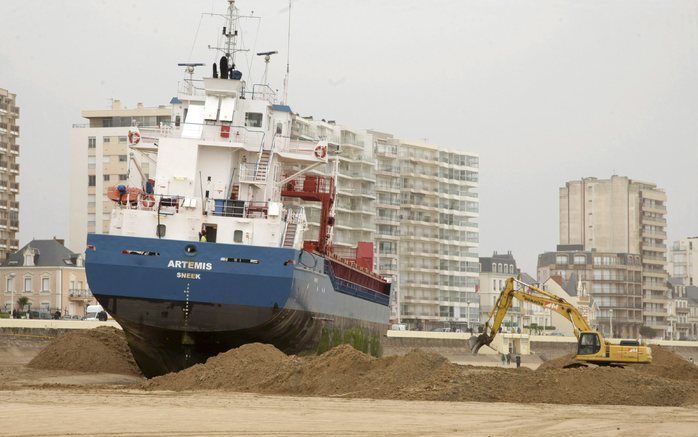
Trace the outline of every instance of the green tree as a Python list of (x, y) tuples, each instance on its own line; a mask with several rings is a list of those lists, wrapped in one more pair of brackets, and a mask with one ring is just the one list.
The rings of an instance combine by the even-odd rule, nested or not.
[(29, 301), (28, 297), (24, 296), (22, 296), (17, 299), (18, 311), (24, 311), (24, 307), (29, 303)]
[(642, 326), (639, 331), (640, 335), (645, 338), (654, 338), (656, 335), (656, 331), (652, 328), (648, 326)]

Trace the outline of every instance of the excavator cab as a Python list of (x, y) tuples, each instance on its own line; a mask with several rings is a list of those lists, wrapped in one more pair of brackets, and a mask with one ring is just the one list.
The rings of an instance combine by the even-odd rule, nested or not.
[(602, 342), (600, 338), (598, 333), (594, 332), (581, 332), (579, 336), (578, 344), (578, 348), (577, 355), (590, 355), (597, 354), (601, 350), (601, 346)]

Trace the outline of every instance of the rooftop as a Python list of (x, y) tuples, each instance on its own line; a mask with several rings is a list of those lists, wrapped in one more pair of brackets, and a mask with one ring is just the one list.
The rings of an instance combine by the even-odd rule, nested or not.
[(47, 240), (33, 240), (16, 252), (9, 255), (2, 265), (4, 267), (20, 267), (25, 265), (25, 253), (30, 250), (34, 252), (34, 266), (49, 266), (53, 267), (64, 266), (73, 266), (77, 265), (77, 259), (80, 254), (74, 253), (65, 247), (62, 240), (52, 239)]

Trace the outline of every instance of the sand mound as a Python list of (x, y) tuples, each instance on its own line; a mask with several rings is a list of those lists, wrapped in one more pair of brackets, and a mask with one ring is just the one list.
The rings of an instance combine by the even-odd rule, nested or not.
[(245, 345), (210, 358), (205, 363), (195, 365), (179, 372), (163, 375), (144, 382), (143, 387), (147, 389), (172, 390), (216, 389), (243, 391), (260, 391), (270, 384), (281, 374), (288, 372), (298, 365), (298, 359), (293, 356), (288, 356), (271, 345), (254, 343)]
[[(661, 377), (674, 380), (689, 380), (698, 381), (698, 366), (693, 365), (687, 360), (667, 348), (656, 345), (651, 346), (653, 359), (651, 364), (633, 364), (624, 366), (626, 369), (643, 375)], [(575, 354), (568, 354), (552, 360), (546, 361), (538, 367), (538, 371), (562, 369), (571, 364), (576, 363)]]
[(108, 327), (99, 327), (91, 330), (77, 330), (63, 334), (53, 340), (35, 357), (29, 362), (28, 366), (34, 368), (99, 373), (111, 373), (131, 375), (141, 375), (128, 347), (124, 333), (116, 328)]
[[(651, 405), (676, 406), (694, 403), (698, 382), (672, 379), (660, 374), (663, 370), (652, 370), (647, 366), (635, 372), (636, 365), (625, 369), (608, 367), (561, 369), (570, 357), (562, 357), (548, 362), (546, 367), (539, 370), (462, 366), (451, 363), (441, 355), (415, 350), (405, 355), (375, 359), (346, 345), (339, 346), (317, 357), (305, 357), (287, 356), (270, 345), (251, 344), (227, 352), (186, 370), (158, 377), (144, 383), (142, 387), (149, 390), (181, 390), (214, 389), (296, 395), (355, 397), (384, 399), (416, 399), (423, 400), (585, 404)], [(656, 364), (661, 368), (679, 363), (682, 359), (669, 351), (656, 352)], [(680, 375), (694, 374), (686, 369)]]
[(567, 368), (566, 367), (577, 362), (575, 358), (576, 354), (572, 353), (573, 354), (567, 354), (554, 359), (549, 360), (542, 363), (542, 364), (536, 369), (540, 371), (544, 370), (559, 369)]
[(639, 365), (632, 366), (633, 370), (643, 374), (663, 377), (676, 380), (689, 380), (698, 381), (698, 367), (669, 349), (658, 345), (651, 345), (653, 361), (649, 366)]

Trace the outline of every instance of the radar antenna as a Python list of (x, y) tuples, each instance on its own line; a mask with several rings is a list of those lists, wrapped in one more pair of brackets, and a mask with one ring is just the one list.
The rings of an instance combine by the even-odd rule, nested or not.
[(270, 51), (266, 52), (263, 52), (257, 53), (257, 56), (264, 56), (265, 66), (262, 83), (265, 85), (268, 85), (268, 69), (272, 54), (273, 55), (278, 54), (278, 51)]
[(187, 85), (187, 91), (189, 95), (193, 94), (194, 85), (193, 84), (193, 76), (195, 71), (195, 67), (203, 66), (206, 64), (200, 63), (179, 63), (176, 65), (185, 67), (185, 74), (188, 74), (189, 77), (184, 79)]

